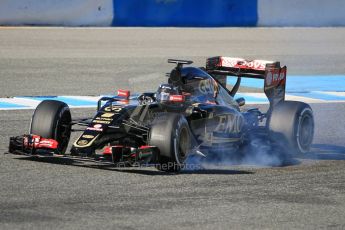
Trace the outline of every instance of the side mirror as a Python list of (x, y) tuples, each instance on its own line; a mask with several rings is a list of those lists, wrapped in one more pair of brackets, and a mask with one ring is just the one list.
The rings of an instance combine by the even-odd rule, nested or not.
[(237, 105), (241, 106), (245, 105), (245, 99), (243, 97), (239, 97), (241, 98), (237, 98), (235, 101), (239, 104)]

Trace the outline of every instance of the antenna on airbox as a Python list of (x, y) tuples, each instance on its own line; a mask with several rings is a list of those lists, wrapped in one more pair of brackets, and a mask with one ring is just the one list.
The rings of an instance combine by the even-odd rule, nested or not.
[(188, 65), (193, 63), (193, 61), (187, 60), (169, 59), (168, 58), (168, 63), (175, 63), (176, 65), (176, 67), (170, 72), (168, 76), (169, 76), (169, 83), (174, 85), (175, 86), (180, 86), (184, 83), (182, 83), (181, 74), (181, 70), (183, 66), (184, 65)]
[(186, 60), (172, 59), (168, 59), (168, 63), (176, 63), (176, 68), (178, 69), (182, 68), (184, 64), (187, 65), (189, 65), (193, 63), (194, 62), (190, 60)]

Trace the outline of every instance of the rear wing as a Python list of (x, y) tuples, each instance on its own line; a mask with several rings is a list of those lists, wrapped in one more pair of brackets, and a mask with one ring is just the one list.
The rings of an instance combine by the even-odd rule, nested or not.
[(211, 75), (226, 89), (226, 76), (235, 76), (239, 78), (230, 93), (233, 97), (235, 95), (240, 85), (241, 78), (244, 77), (249, 78), (264, 79), (264, 91), (271, 105), (275, 105), (280, 102), (285, 100), (285, 94), (287, 66), (281, 67), (279, 62), (274, 61), (258, 60), (246, 60), (241, 58), (223, 57), (219, 56), (217, 57), (212, 57), (207, 59), (206, 64), (206, 71)]

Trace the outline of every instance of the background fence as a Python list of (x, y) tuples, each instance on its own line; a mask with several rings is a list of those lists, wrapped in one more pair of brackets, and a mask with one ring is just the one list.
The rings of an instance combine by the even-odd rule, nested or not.
[(219, 0), (123, 0), (0, 0), (0, 25), (30, 25), (75, 26), (163, 26), (196, 27), (241, 26), (345, 26), (345, 0), (339, 0)]

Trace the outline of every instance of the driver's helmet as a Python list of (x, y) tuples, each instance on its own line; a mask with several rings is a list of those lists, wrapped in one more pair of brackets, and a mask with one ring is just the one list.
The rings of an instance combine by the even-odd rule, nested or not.
[(178, 93), (178, 89), (171, 84), (161, 84), (158, 89), (156, 94), (156, 98), (158, 102), (164, 103), (169, 101), (170, 95), (177, 95)]

